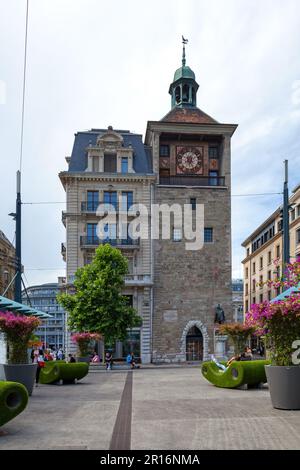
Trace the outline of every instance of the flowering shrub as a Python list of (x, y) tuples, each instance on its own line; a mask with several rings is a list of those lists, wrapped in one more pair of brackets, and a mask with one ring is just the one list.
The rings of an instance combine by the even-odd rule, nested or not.
[(234, 347), (234, 351), (235, 355), (242, 353), (246, 345), (248, 337), (255, 331), (255, 326), (238, 323), (233, 323), (231, 324), (225, 324), (221, 325), (219, 329), (220, 333), (228, 335), (232, 342)]
[(38, 318), (29, 316), (18, 315), (8, 312), (0, 312), (0, 331), (5, 333), (9, 348), (9, 355), (8, 362), (12, 364), (28, 363), (28, 358), (27, 353), (28, 343), (34, 330), (39, 326), (41, 322)]
[[(292, 365), (292, 356), (293, 350), (292, 346), (293, 340), (300, 340), (300, 293), (293, 293), (292, 295), (282, 300), (272, 302), (266, 301), (260, 304), (252, 304), (250, 310), (246, 315), (246, 324), (255, 328), (257, 335), (266, 335), (270, 350), (270, 357), (273, 364), (278, 365), (287, 366)], [(283, 277), (267, 281), (268, 287), (290, 287), (297, 286), (300, 281), (300, 261), (299, 257), (294, 263), (287, 264), (284, 270)]]
[(98, 341), (101, 339), (101, 335), (97, 333), (91, 333), (85, 332), (87, 333), (76, 333), (72, 335), (72, 341), (76, 343), (78, 347), (79, 351), (79, 355), (82, 357), (89, 355), (90, 349), (90, 343), (93, 341)]

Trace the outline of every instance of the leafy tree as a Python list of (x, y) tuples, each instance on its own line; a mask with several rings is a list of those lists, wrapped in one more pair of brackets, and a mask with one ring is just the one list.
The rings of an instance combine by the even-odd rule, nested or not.
[(73, 331), (99, 333), (105, 338), (106, 344), (112, 344), (117, 340), (125, 340), (127, 336), (127, 329), (141, 325), (141, 320), (134, 308), (129, 306), (127, 297), (121, 294), (124, 283), (124, 277), (128, 271), (128, 263), (126, 258), (118, 249), (114, 248), (108, 244), (101, 245), (97, 248), (92, 262), (76, 271), (74, 284), (75, 290), (75, 294), (63, 293), (57, 296), (58, 300), (68, 313), (69, 315), (68, 325)]

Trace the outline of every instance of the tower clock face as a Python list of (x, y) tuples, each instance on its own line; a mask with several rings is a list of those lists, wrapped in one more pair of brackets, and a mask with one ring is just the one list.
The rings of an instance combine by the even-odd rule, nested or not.
[(203, 166), (202, 147), (177, 147), (177, 174), (203, 174)]

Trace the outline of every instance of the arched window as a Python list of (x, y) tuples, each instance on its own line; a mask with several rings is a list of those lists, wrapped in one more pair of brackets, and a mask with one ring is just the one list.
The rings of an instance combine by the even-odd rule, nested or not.
[(180, 88), (178, 85), (175, 90), (175, 100), (177, 104), (180, 103), (181, 99), (180, 94)]
[(188, 102), (189, 100), (189, 86), (185, 84), (186, 85), (183, 85), (182, 97), (182, 101), (184, 102)]

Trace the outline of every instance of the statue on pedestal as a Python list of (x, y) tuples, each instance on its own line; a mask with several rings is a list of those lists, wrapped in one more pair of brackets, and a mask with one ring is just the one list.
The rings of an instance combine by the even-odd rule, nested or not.
[(221, 324), (225, 322), (225, 315), (224, 311), (221, 306), (219, 303), (215, 309), (215, 323), (217, 323)]

